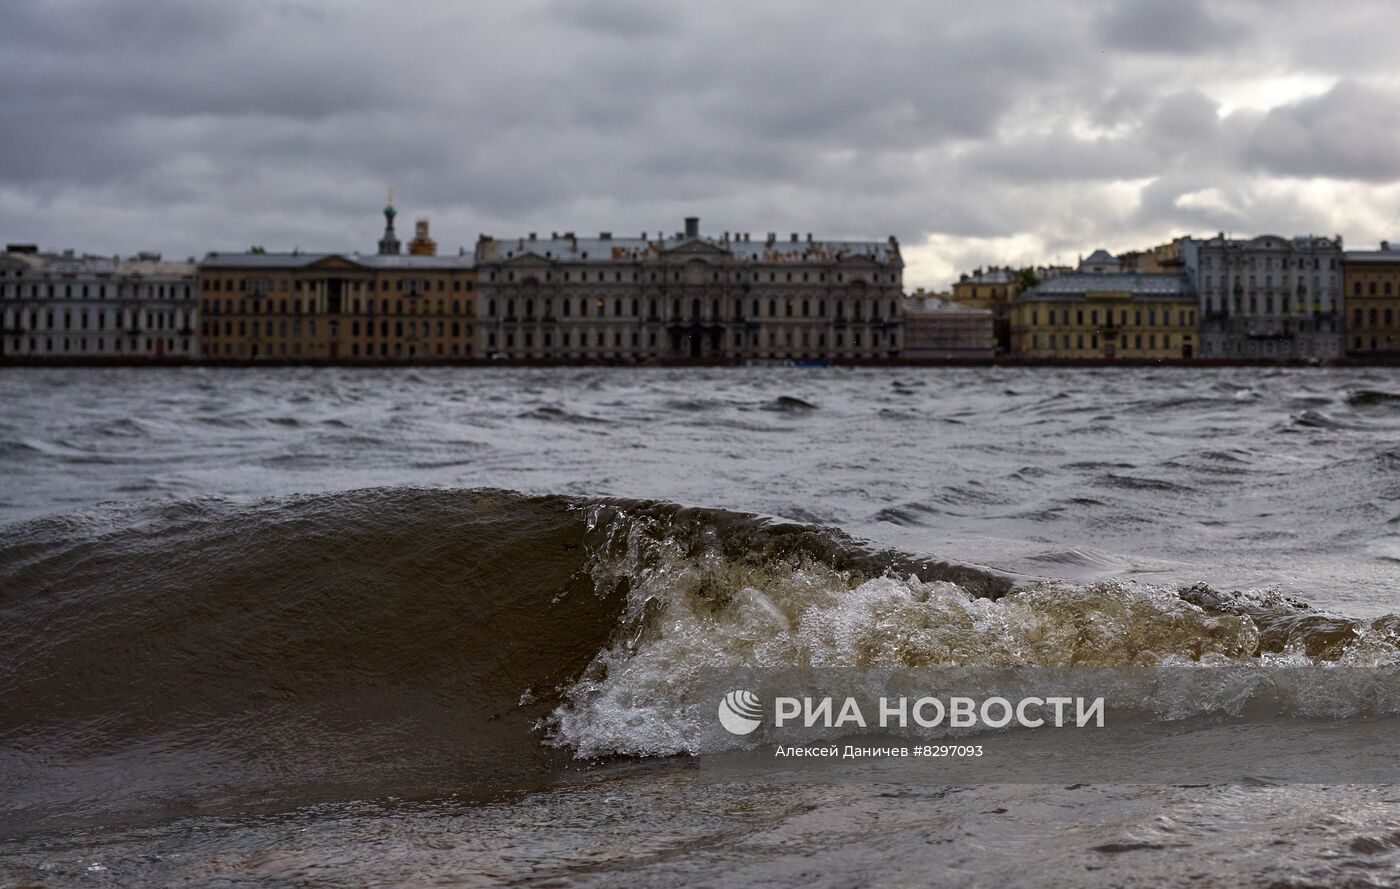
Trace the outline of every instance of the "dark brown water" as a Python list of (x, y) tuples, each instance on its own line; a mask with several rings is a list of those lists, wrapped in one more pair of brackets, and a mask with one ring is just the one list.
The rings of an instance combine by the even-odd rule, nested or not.
[[(1387, 885), (1400, 878), (1400, 799), (1389, 785), (1297, 782), (1264, 763), (1228, 780), (1145, 783), (1014, 778), (1017, 783), (927, 780), (877, 762), (793, 772), (716, 726), (709, 680), (746, 671), (839, 668), (1134, 668), (1156, 678), (1129, 691), (1146, 727), (1076, 756), (1032, 731), (990, 739), (1018, 764), (1053, 754), (1088, 775), (1101, 757), (1154, 749), (1220, 760), (1231, 747), (1279, 763), (1302, 750), (1384, 750), (1399, 728), (1400, 375), (1389, 371), (1149, 370), (558, 370), (7, 371), (0, 375), (0, 516), (0, 879), (49, 885), (422, 884), (1039, 884), (1051, 872), (1070, 885)], [(1166, 676), (1188, 667), (1190, 707)]]

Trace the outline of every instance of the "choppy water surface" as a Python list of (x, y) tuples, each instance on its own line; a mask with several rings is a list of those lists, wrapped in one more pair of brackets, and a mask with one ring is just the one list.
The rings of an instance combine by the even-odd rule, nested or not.
[(897, 369), (8, 370), (0, 378), (0, 782), (0, 878), (43, 884), (419, 883), (605, 885), (909, 883), (1035, 885), (1052, 872), (1071, 885), (1389, 885), (1400, 878), (1400, 795), (1389, 785), (1278, 785), (1264, 768), (1245, 785), (914, 784), (879, 768), (837, 780), (783, 780), (714, 723), (701, 673), (822, 667), (1140, 667), (1205, 664), (1224, 677), (1274, 675), (1268, 696), (1228, 684), (1194, 702), (1193, 724), (1165, 723), (1184, 743), (1222, 732), (1275, 740), (1280, 756), (1317, 741), (1308, 722), (1327, 710), (1329, 738), (1373, 743), (1400, 714), (1400, 372), (1389, 370)]

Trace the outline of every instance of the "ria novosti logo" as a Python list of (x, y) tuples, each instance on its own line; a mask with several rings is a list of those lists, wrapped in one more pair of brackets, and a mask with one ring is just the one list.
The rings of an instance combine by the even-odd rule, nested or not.
[(721, 701), (718, 708), (718, 717), (723, 727), (733, 735), (747, 735), (756, 730), (762, 723), (763, 710), (761, 702), (757, 695), (747, 690), (737, 690), (727, 693)]
[[(1101, 696), (1090, 699), (1070, 696), (1027, 697), (1014, 701), (998, 695), (981, 699), (965, 696), (955, 696), (945, 699), (927, 695), (916, 699), (878, 697), (873, 719), (868, 718), (857, 699), (848, 697), (838, 706), (834, 697), (778, 697), (774, 698), (773, 726), (780, 729), (794, 722), (804, 728), (866, 729), (872, 727), (905, 729), (912, 722), (920, 728), (982, 728), (1001, 729), (1013, 724), (1020, 727), (1037, 728), (1048, 725), (1063, 727), (1067, 725), (1104, 727), (1105, 721), (1105, 699)], [(751, 691), (740, 689), (725, 694), (718, 707), (719, 720), (725, 729), (735, 735), (751, 735), (763, 722), (764, 712), (761, 699)]]

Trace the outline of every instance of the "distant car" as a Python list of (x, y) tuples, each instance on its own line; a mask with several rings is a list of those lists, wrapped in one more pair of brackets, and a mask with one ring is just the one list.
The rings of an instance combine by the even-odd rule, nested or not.
[(489, 359), (495, 361), (501, 361), (510, 360), (511, 357), (509, 353), (499, 352), (489, 354)]

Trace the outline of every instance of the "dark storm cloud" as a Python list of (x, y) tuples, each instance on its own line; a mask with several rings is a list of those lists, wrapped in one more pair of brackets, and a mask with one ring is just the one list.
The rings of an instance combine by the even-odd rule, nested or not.
[[(1337, 12), (1299, 3), (1274, 16), (1265, 4), (1107, 2), (1058, 6), (1027, 0), (980, 4), (895, 0), (877, 5), (798, 2), (679, 4), (616, 0), (468, 4), (431, 0), (390, 7), (361, 0), (123, 0), (13, 0), (0, 6), (0, 213), (6, 238), (109, 252), (150, 246), (183, 253), (263, 245), (371, 249), (386, 187), (394, 185), (405, 216), (430, 215), (440, 244), (471, 245), (478, 232), (673, 230), (690, 211), (701, 214), (706, 230), (805, 232), (948, 243), (946, 263), (961, 262), (1033, 238), (1047, 250), (1081, 252), (1103, 244), (1158, 239), (1184, 226), (1280, 227), (1263, 213), (1294, 223), (1319, 207), (1286, 191), (1288, 182), (1319, 180), (1387, 188), (1400, 178), (1396, 92), (1400, 66), (1388, 52), (1355, 59), (1333, 20), (1366, 30), (1358, 45), (1376, 47), (1375, 33), (1395, 33), (1400, 15), (1383, 3)], [(1256, 80), (1271, 90), (1267, 109), (1248, 105)], [(1295, 74), (1303, 94), (1278, 94)]]
[(1244, 23), (1225, 17), (1219, 10), (1220, 4), (1208, 4), (1200, 0), (1175, 0), (1169, 3), (1158, 0), (1118, 0), (1107, 13), (1098, 19), (1098, 31), (1105, 45), (1114, 49), (1147, 53), (1204, 54), (1235, 43), (1248, 34)]

